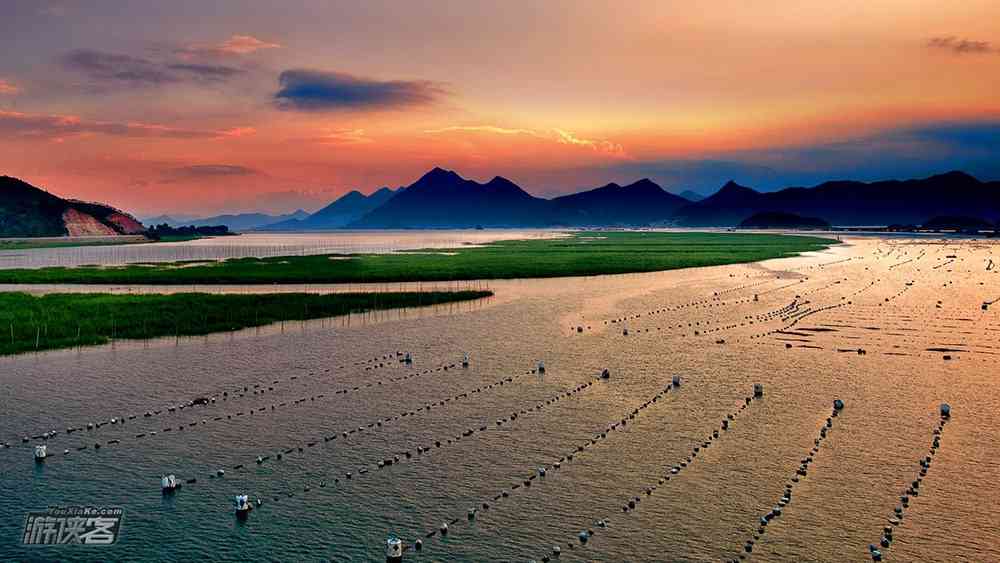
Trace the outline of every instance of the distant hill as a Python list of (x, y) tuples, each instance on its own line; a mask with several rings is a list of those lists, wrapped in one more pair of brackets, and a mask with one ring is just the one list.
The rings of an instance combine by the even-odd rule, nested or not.
[(141, 217), (140, 221), (147, 225), (157, 225), (166, 224), (170, 226), (177, 226), (190, 223), (192, 220), (193, 222), (201, 218), (196, 215), (180, 214), (163, 214), (149, 217)]
[(302, 219), (310, 215), (301, 209), (290, 214), (278, 215), (272, 215), (260, 213), (226, 214), (179, 222), (171, 226), (189, 226), (198, 227), (224, 225), (236, 232), (254, 230), (284, 221)]
[(102, 204), (63, 199), (16, 178), (0, 175), (0, 237), (76, 236), (109, 236), (127, 234), (139, 234), (145, 232), (145, 227), (131, 215), (109, 206)]
[(992, 221), (1000, 216), (1000, 182), (982, 182), (963, 172), (950, 172), (923, 179), (900, 181), (894, 180), (868, 183), (851, 181), (832, 181), (810, 188), (795, 187), (767, 193), (761, 193), (733, 182), (727, 183), (719, 192), (679, 210), (675, 219), (683, 226), (731, 226), (756, 213), (767, 211), (777, 211), (806, 216), (822, 217), (834, 225), (849, 226), (881, 226), (893, 224), (918, 224), (928, 217), (939, 215), (966, 216), (984, 216)]
[(684, 190), (678, 195), (681, 197), (691, 202), (695, 202), (703, 200), (706, 196), (691, 190)]
[(634, 225), (652, 224), (664, 221), (673, 215), (676, 210), (692, 202), (679, 196), (667, 192), (648, 178), (623, 187), (613, 183), (591, 190), (550, 199), (550, 211), (555, 222), (575, 226)]
[(744, 220), (738, 226), (742, 228), (773, 229), (826, 229), (830, 228), (830, 224), (822, 219), (810, 217), (803, 217), (795, 214), (782, 212), (759, 212)]
[(387, 187), (383, 187), (369, 195), (365, 195), (356, 190), (350, 192), (339, 198), (327, 206), (310, 215), (303, 217), (297, 217), (271, 224), (265, 227), (264, 230), (319, 230), (343, 228), (359, 219), (367, 213), (380, 206), (396, 195), (397, 191)]
[(513, 227), (536, 226), (548, 223), (548, 201), (530, 195), (512, 182), (499, 176), (484, 184), (465, 179), (452, 171), (435, 168), (382, 204), (348, 226), (359, 228), (469, 228), (478, 226), (495, 227)]

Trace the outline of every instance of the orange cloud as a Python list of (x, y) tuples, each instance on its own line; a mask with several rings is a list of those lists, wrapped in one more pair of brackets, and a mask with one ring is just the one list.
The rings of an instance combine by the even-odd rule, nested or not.
[(480, 125), (478, 126), (451, 126), (440, 128), (427, 130), (423, 131), (428, 134), (436, 134), (456, 132), (476, 132), (491, 133), (503, 135), (517, 135), (522, 134), (544, 139), (544, 136), (533, 130), (516, 128), (512, 129), (489, 125)]
[(281, 48), (282, 44), (268, 42), (249, 35), (234, 34), (228, 39), (218, 43), (206, 44), (191, 44), (178, 50), (179, 55), (187, 57), (202, 55), (225, 56), (239, 56), (252, 54), (261, 50)]
[(236, 127), (224, 130), (220, 132), (220, 136), (235, 138), (256, 135), (257, 129), (253, 127), (244, 126), (242, 127)]
[(980, 54), (985, 53), (1000, 52), (1000, 50), (995, 50), (989, 41), (973, 40), (951, 36), (944, 36), (940, 37), (934, 37), (928, 40), (927, 47), (946, 50), (958, 54)]
[(482, 133), (513, 136), (514, 135), (524, 135), (540, 139), (552, 141), (560, 144), (586, 148), (604, 154), (620, 157), (628, 156), (622, 145), (611, 141), (599, 139), (587, 139), (578, 137), (566, 130), (557, 128), (550, 131), (543, 131), (521, 128), (507, 128), (490, 125), (476, 125), (474, 126), (450, 126), (434, 129), (424, 130), (425, 134), (468, 133)]
[(259, 39), (249, 35), (242, 35), (234, 34), (227, 40), (218, 45), (218, 50), (226, 53), (243, 55), (248, 54), (264, 49), (280, 48), (281, 44), (268, 42)]
[(375, 143), (375, 141), (366, 135), (366, 130), (358, 128), (356, 129), (343, 129), (331, 131), (315, 139), (315, 141), (322, 144), (339, 145), (354, 145)]
[(239, 136), (256, 132), (253, 128), (242, 127), (226, 130), (204, 130), (172, 127), (166, 125), (137, 122), (118, 122), (86, 120), (74, 115), (42, 114), (35, 114), (0, 110), (0, 133), (16, 136), (48, 138), (60, 142), (71, 136), (95, 135), (93, 134), (123, 137), (150, 137), (184, 139), (209, 139)]
[(587, 147), (598, 152), (606, 153), (617, 156), (626, 156), (624, 149), (620, 144), (604, 140), (595, 140), (579, 138), (567, 131), (559, 129), (555, 129), (558, 143)]
[(0, 79), (0, 95), (13, 95), (18, 94), (21, 90), (18, 86), (6, 80)]

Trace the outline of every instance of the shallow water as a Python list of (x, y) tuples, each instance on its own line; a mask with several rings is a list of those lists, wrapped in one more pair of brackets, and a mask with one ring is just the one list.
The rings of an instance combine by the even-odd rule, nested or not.
[[(847, 238), (848, 243), (821, 253), (755, 264), (591, 278), (489, 282), (496, 298), (429, 312), (399, 311), (188, 339), (169, 339), (0, 359), (0, 438), (12, 445), (0, 452), (0, 560), (167, 560), (224, 559), (380, 561), (386, 535), (425, 541), (422, 552), (407, 551), (406, 561), (539, 561), (559, 544), (562, 561), (723, 561), (739, 556), (761, 517), (775, 506), (830, 412), (834, 397), (847, 403), (782, 514), (770, 523), (749, 559), (763, 561), (864, 561), (927, 453), (943, 400), (954, 408), (931, 466), (895, 533), (885, 561), (1000, 561), (1000, 504), (994, 484), (1000, 478), (997, 363), (1000, 358), (1000, 302), (983, 312), (981, 303), (1000, 298), (996, 245), (983, 241)], [(114, 547), (21, 547), (23, 512), (67, 503), (124, 506), (123, 537)], [(59, 429), (49, 444), (50, 459), (37, 467), (19, 437)], [(658, 480), (683, 461), (734, 411), (739, 417), (683, 470), (661, 485)], [(230, 498), (241, 491), (265, 501), (243, 524), (233, 518)], [(684, 382), (613, 431), (606, 429), (661, 392), (678, 373)], [(159, 476), (199, 479), (170, 497), (160, 495)], [(134, 421), (66, 435), (65, 428), (134, 414)], [(216, 404), (171, 412), (165, 409), (205, 393), (219, 397)], [(764, 384), (764, 397), (739, 411), (754, 382)], [(453, 519), (448, 536), (424, 536)], [(587, 447), (557, 469), (552, 464), (583, 445)], [(396, 352), (412, 351), (413, 366), (399, 363)], [(527, 373), (540, 358), (545, 360), (545, 375)], [(402, 460), (380, 470), (376, 463), (395, 454)], [(588, 527), (595, 533), (583, 546), (576, 536)], [(466, 351), (473, 359), (467, 369), (457, 365)], [(522, 485), (542, 465), (547, 474)], [(225, 478), (210, 478), (216, 468), (226, 468)], [(637, 495), (636, 510), (622, 510)], [(607, 366), (610, 380), (595, 378)]]
[(562, 236), (559, 232), (547, 230), (440, 230), (401, 231), (382, 230), (378, 231), (337, 231), (314, 233), (248, 233), (237, 236), (212, 237), (188, 241), (118, 245), (45, 248), (25, 250), (0, 250), (0, 269), (37, 268), (53, 266), (114, 265), (200, 260), (211, 261), (235, 258), (331, 254), (370, 253), (384, 253), (418, 249), (446, 249), (505, 240), (543, 238)]

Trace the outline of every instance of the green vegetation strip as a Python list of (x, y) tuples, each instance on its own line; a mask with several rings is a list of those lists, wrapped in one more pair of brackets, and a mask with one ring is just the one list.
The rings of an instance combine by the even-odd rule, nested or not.
[(38, 296), (15, 292), (0, 293), (0, 356), (39, 350), (102, 344), (115, 339), (141, 339), (168, 336), (191, 336), (264, 325), (285, 320), (303, 320), (385, 309), (424, 306), (475, 299), (491, 296), (490, 291), (456, 291), (452, 292), (411, 292), (316, 294), (294, 293), (239, 295), (192, 293), (131, 295), (107, 294), (53, 294)]
[(565, 238), (497, 242), (480, 247), (468, 247), (452, 250), (429, 250), (377, 255), (328, 255), (233, 259), (205, 264), (166, 263), (105, 267), (96, 266), (0, 270), (0, 283), (15, 284), (69, 283), (90, 284), (218, 284), (388, 282), (561, 277), (657, 271), (681, 268), (751, 262), (824, 249), (836, 241), (818, 237), (737, 233), (579, 232)]

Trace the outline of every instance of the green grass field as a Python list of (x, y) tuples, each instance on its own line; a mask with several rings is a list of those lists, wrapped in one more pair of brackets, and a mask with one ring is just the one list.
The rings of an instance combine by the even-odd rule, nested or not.
[(53, 294), (38, 296), (16, 292), (0, 293), (0, 355), (107, 343), (114, 339), (141, 339), (168, 336), (191, 336), (264, 325), (285, 320), (303, 320), (385, 309), (424, 306), (476, 299), (493, 295), (487, 291), (456, 291), (452, 292), (424, 292), (317, 294), (292, 293), (282, 294), (226, 295), (195, 293), (130, 295), (108, 294)]
[(643, 272), (756, 261), (824, 249), (836, 241), (819, 237), (733, 233), (580, 232), (566, 238), (496, 242), (485, 246), (442, 251), (425, 251), (378, 255), (330, 255), (235, 259), (209, 264), (194, 265), (181, 263), (116, 267), (91, 267), (0, 270), (0, 283), (165, 284), (236, 284), (436, 281), (554, 277)]

